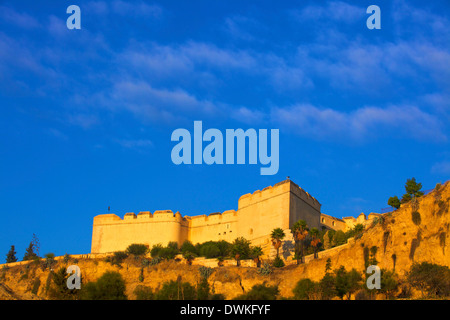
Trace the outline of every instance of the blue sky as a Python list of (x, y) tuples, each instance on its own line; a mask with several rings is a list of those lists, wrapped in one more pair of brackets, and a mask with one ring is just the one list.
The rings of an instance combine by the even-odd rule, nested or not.
[[(450, 28), (450, 4), (446, 1), (179, 1), (76, 1), (0, 1), (0, 215), (0, 254), (5, 256), (11, 245), (15, 245), (20, 260), (34, 232), (42, 243), (40, 253), (77, 254), (90, 252), (92, 217), (110, 211), (122, 217), (127, 212), (151, 211), (169, 209), (187, 216), (236, 209), (239, 196), (281, 181), (288, 176), (320, 201), (324, 213), (340, 217), (380, 211), (392, 195), (403, 195), (405, 179), (415, 177), (428, 190), (450, 178)], [(261, 176), (260, 165), (174, 165), (171, 160), (171, 133), (178, 128), (193, 130), (193, 120), (202, 120), (204, 128), (233, 129), (280, 129), (280, 167), (277, 175)], [(366, 8), (373, 3), (381, 7), (381, 30), (368, 30)], [(68, 30), (66, 9), (71, 3), (81, 7), (81, 30)]]

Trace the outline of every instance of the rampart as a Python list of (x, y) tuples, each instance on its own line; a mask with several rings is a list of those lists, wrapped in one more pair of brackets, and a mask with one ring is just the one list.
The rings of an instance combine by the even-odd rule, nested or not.
[(106, 214), (94, 216), (91, 253), (104, 253), (125, 250), (131, 243), (142, 243), (151, 246), (158, 244), (165, 245), (170, 242), (176, 242), (180, 245), (186, 240), (196, 243), (224, 240), (231, 242), (240, 236), (252, 241), (253, 245), (268, 245), (271, 231), (275, 228), (289, 229), (299, 219), (305, 220), (309, 227), (321, 228), (321, 203), (289, 179), (268, 187), (239, 197), (237, 212), (233, 210), (206, 215), (192, 216), (183, 216), (178, 212), (174, 213), (169, 210), (151, 212), (145, 211), (138, 214), (126, 213), (123, 219), (114, 214)]

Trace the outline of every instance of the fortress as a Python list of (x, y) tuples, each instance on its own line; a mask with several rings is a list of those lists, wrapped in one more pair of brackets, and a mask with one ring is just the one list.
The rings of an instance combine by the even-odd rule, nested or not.
[(125, 250), (131, 244), (136, 243), (145, 244), (151, 247), (156, 244), (167, 245), (168, 242), (177, 242), (179, 246), (187, 239), (194, 244), (203, 242), (225, 240), (232, 243), (237, 237), (243, 237), (251, 241), (253, 245), (261, 245), (266, 254), (270, 248), (270, 234), (274, 228), (282, 228), (288, 235), (292, 236), (289, 229), (300, 219), (305, 220), (310, 228), (341, 230), (345, 231), (358, 223), (366, 224), (378, 214), (370, 214), (368, 220), (363, 213), (356, 219), (352, 217), (340, 219), (321, 213), (321, 205), (318, 200), (313, 197), (293, 182), (288, 179), (272, 186), (241, 196), (238, 202), (238, 211), (231, 210), (220, 213), (213, 213), (208, 215), (190, 216), (183, 216), (178, 212), (174, 213), (169, 210), (157, 211), (153, 213), (145, 211), (138, 214), (126, 213), (123, 219), (114, 214), (103, 214), (94, 217), (92, 239), (91, 253), (105, 253)]

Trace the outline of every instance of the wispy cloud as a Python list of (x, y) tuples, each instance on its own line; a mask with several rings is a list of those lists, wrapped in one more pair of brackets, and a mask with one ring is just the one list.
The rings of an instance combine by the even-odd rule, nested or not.
[(23, 12), (19, 12), (10, 7), (6, 6), (0, 5), (0, 20), (2, 20), (9, 24), (17, 26), (21, 28), (28, 29), (33, 29), (38, 28), (41, 26), (38, 20), (32, 16), (28, 14)]
[(317, 4), (307, 6), (301, 9), (297, 9), (292, 11), (291, 13), (294, 18), (299, 21), (313, 21), (317, 23), (325, 21), (330, 21), (342, 23), (353, 23), (357, 20), (364, 19), (366, 12), (364, 6), (356, 6), (340, 1), (328, 1), (325, 5), (321, 5)]
[(318, 139), (350, 139), (354, 141), (363, 141), (368, 138), (372, 138), (380, 136), (391, 136), (394, 134), (421, 140), (446, 141), (447, 137), (443, 131), (441, 122), (437, 117), (427, 113), (414, 106), (390, 106), (385, 108), (375, 107), (364, 107), (348, 112), (340, 111), (328, 108), (320, 108), (307, 104), (305, 105), (297, 105), (287, 108), (274, 108), (271, 113), (272, 121), (300, 135)]

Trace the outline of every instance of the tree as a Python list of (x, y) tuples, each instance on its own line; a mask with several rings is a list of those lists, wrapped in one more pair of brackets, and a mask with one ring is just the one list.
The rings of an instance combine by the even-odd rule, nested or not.
[(154, 298), (154, 294), (151, 288), (143, 285), (138, 285), (133, 292), (136, 296), (136, 300), (153, 300)]
[(232, 242), (231, 252), (235, 259), (237, 263), (237, 266), (240, 266), (240, 260), (243, 259), (248, 258), (250, 254), (250, 244), (251, 242), (243, 237), (240, 237), (235, 239), (233, 243)]
[(181, 282), (180, 276), (177, 281), (173, 280), (169, 281), (163, 283), (163, 287), (156, 293), (155, 300), (195, 300), (197, 297), (197, 289), (188, 282)]
[(399, 198), (396, 196), (392, 197), (390, 197), (387, 204), (392, 207), (396, 209), (399, 209), (401, 204)]
[(261, 262), (260, 258), (263, 254), (262, 248), (259, 246), (254, 246), (256, 247), (252, 247), (251, 250), (250, 254), (253, 259), (255, 262), (257, 267), (259, 268), (261, 264)]
[(279, 248), (281, 247), (282, 241), (282, 240), (285, 236), (283, 229), (279, 228), (274, 228), (271, 234), (271, 240), (274, 247), (277, 251), (277, 255), (275, 256), (279, 257)]
[(421, 191), (422, 185), (421, 183), (417, 183), (415, 178), (414, 177), (410, 179), (407, 179), (407, 181), (405, 185), (405, 189), (406, 193), (410, 195), (412, 198), (416, 198), (422, 196), (424, 193)]
[(6, 263), (10, 263), (18, 261), (17, 260), (16, 256), (15, 256), (17, 252), (15, 250), (15, 246), (13, 245), (11, 245), (11, 249), (9, 251), (6, 256)]
[(56, 272), (52, 273), (51, 279), (52, 283), (49, 289), (48, 294), (49, 298), (57, 300), (74, 300), (78, 299), (80, 290), (76, 289), (69, 289), (67, 286), (67, 280), (69, 275), (66, 271), (66, 267), (60, 267)]
[(334, 235), (332, 243), (334, 248), (334, 246), (339, 246), (345, 244), (347, 240), (347, 238), (345, 234), (342, 230), (338, 230)]
[(396, 278), (394, 271), (390, 271), (383, 269), (381, 269), (381, 284), (380, 282), (381, 287), (380, 292), (384, 293), (386, 297), (386, 299), (391, 299), (397, 290), (399, 286), (398, 280)]
[(31, 241), (27, 249), (26, 250), (25, 255), (24, 253), (23, 261), (32, 260), (37, 257), (37, 255), (34, 251), (34, 247), (32, 242)]
[(412, 286), (418, 289), (422, 292), (422, 296), (424, 296), (425, 292), (430, 296), (446, 296), (450, 295), (450, 270), (447, 266), (443, 266), (426, 262), (419, 263), (421, 264), (416, 263), (411, 266), (410, 270), (407, 274), (408, 283)]
[(362, 278), (361, 274), (353, 268), (352, 269), (351, 271), (347, 273), (348, 289), (347, 295), (347, 299), (350, 300), (352, 294), (361, 288), (361, 284)]
[(295, 299), (302, 300), (316, 300), (320, 298), (320, 288), (318, 283), (311, 280), (307, 278), (298, 281), (296, 285), (293, 290), (294, 296)]
[(336, 291), (336, 280), (332, 273), (327, 272), (321, 280), (320, 279), (319, 285), (321, 293), (321, 296), (323, 300), (329, 300), (336, 296), (337, 292)]
[(404, 203), (405, 203), (409, 202), (412, 199), (410, 194), (406, 193), (407, 194), (404, 194), (401, 200), (402, 205)]
[(335, 286), (337, 295), (342, 299), (346, 296), (348, 300), (350, 299), (352, 294), (361, 287), (360, 283), (362, 279), (361, 274), (354, 269), (349, 272), (348, 273), (343, 265), (337, 270), (335, 270)]
[(235, 300), (276, 300), (276, 299), (279, 294), (279, 290), (277, 285), (272, 286), (268, 286), (264, 284), (256, 284), (258, 285), (254, 285), (248, 293), (241, 295), (235, 298)]
[(39, 258), (39, 254), (40, 244), (39, 240), (36, 235), (36, 234), (33, 233), (32, 241), (30, 243), (27, 249), (23, 258), (23, 261), (30, 260), (32, 260), (36, 258)]
[(297, 264), (299, 264), (303, 262), (304, 252), (304, 241), (306, 238), (308, 234), (308, 228), (305, 220), (298, 220), (293, 226), (291, 230), (293, 234), (294, 238), (296, 251), (295, 254), (297, 260)]
[(318, 256), (317, 251), (321, 244), (321, 242), (319, 236), (319, 232), (317, 228), (312, 228), (310, 232), (311, 240), (311, 246), (313, 247), (314, 253), (314, 257), (315, 259), (319, 257)]
[(125, 282), (122, 277), (120, 273), (113, 271), (106, 271), (97, 281), (88, 283), (82, 288), (80, 293), (83, 300), (126, 300), (127, 298), (125, 294)]

